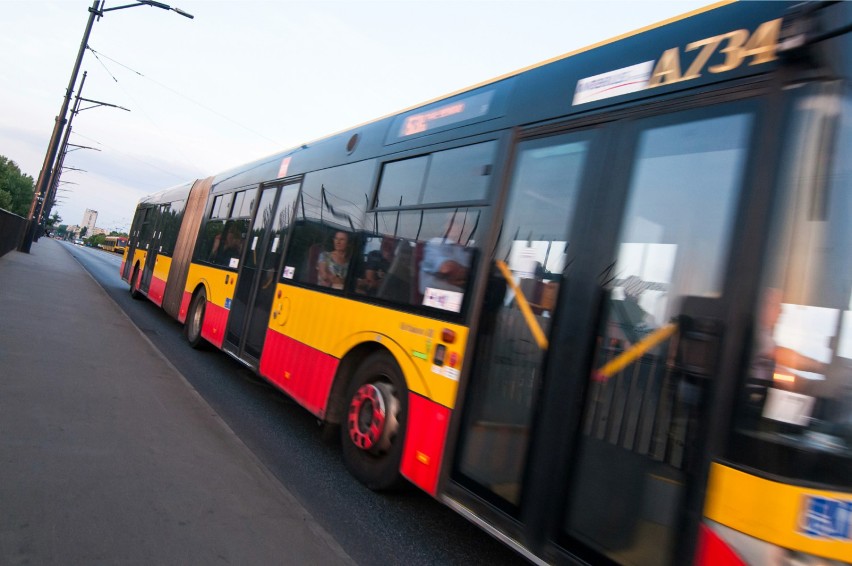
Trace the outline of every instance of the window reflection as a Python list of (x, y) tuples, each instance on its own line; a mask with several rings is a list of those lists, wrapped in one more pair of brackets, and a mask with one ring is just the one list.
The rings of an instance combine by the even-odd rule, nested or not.
[(469, 275), (476, 256), (476, 241), (482, 210), (478, 208), (456, 208), (447, 210), (405, 211), (374, 213), (369, 215), (359, 255), (355, 288), (356, 293), (414, 306), (424, 306), (454, 313), (461, 312), (469, 282)]
[[(754, 327), (750, 361), (746, 367), (737, 414), (737, 430), (732, 441), (732, 454), (735, 459), (782, 476), (852, 486), (852, 255), (849, 248), (852, 237), (852, 165), (845, 157), (852, 149), (852, 99), (838, 97), (833, 84), (799, 98), (788, 151), (783, 162), (789, 164), (781, 177), (781, 193), (776, 209)], [(813, 466), (817, 458), (822, 459), (824, 466)]]

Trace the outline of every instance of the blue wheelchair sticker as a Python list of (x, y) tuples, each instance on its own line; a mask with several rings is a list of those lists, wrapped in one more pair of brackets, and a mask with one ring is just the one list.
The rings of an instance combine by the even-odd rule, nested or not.
[(832, 499), (813, 496), (805, 496), (802, 515), (800, 523), (800, 532), (806, 536), (838, 540), (852, 540), (852, 501)]
[(225, 303), (225, 309), (230, 310), (232, 301), (230, 298), (226, 298)]

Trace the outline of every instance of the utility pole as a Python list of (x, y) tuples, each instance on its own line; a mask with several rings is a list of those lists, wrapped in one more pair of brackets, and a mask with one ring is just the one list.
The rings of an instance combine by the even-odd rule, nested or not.
[(55, 124), (41, 170), (35, 186), (34, 196), (29, 213), (27, 226), (18, 250), (28, 254), (37, 233), (37, 229), (48, 193), (60, 142), (67, 120), (68, 110), (90, 34), (96, 17), (100, 19), (105, 12), (146, 5), (173, 11), (192, 20), (194, 16), (182, 10), (154, 0), (139, 0), (134, 4), (125, 5), (104, 9), (103, 5), (106, 0), (94, 0), (92, 6), (88, 9), (89, 16), (83, 36), (74, 65), (64, 99), (59, 112), (55, 119)]
[[(63, 171), (68, 170), (84, 171), (83, 170), (71, 167), (64, 167), (65, 156), (70, 152), (69, 147), (76, 149), (92, 149), (99, 152), (100, 149), (68, 143), (76, 115), (85, 110), (103, 106), (129, 111), (129, 109), (113, 104), (85, 98), (81, 96), (88, 72), (84, 72), (77, 93), (76, 99), (70, 115), (57, 158), (56, 165), (52, 172), (48, 190), (48, 194), (42, 207), (42, 212), (37, 220), (37, 226), (42, 226), (50, 215), (61, 176)], [(82, 102), (87, 102), (93, 104), (84, 108), (80, 108)]]

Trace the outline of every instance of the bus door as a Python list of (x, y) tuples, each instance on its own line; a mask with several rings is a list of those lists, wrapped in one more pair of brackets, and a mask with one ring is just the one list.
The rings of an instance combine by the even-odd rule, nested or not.
[(147, 254), (140, 285), (140, 289), (144, 292), (149, 292), (151, 281), (159, 252), (161, 244), (163, 226), (162, 221), (170, 204), (162, 204), (155, 208), (152, 208), (147, 219), (151, 226), (150, 239), (146, 241), (147, 247)]
[(614, 121), (595, 130), (520, 142), (491, 277), (480, 319), (472, 371), (466, 391), (452, 473), (454, 483), (491, 505), (482, 506), (458, 489), (461, 498), (488, 515), (495, 506), (512, 520), (495, 519), (526, 547), (573, 553), (589, 561), (636, 565), (678, 564), (690, 477), (707, 429), (707, 386), (724, 373), (714, 365), (729, 315), (726, 287), (736, 280), (729, 267), (733, 249), (755, 115), (750, 104), (739, 103), (627, 122)]
[(453, 480), (509, 514), (518, 517), (525, 497), (524, 478), (530, 457), (535, 409), (540, 388), (559, 288), (570, 266), (574, 248), (568, 241), (577, 213), (580, 189), (586, 178), (598, 176), (601, 166), (589, 165), (590, 152), (601, 131), (581, 131), (522, 141), (517, 146), (509, 195), (499, 232), (499, 240), (490, 262), (488, 281), (477, 333), (471, 378), (466, 392), (460, 433), (452, 472)]
[(224, 345), (224, 349), (256, 367), (259, 360), (265, 336), (277, 281), (276, 275), (284, 249), (287, 231), (292, 218), (295, 202), (300, 186), (300, 180), (289, 183), (263, 188), (249, 233), (249, 240), (238, 278), (230, 313)]
[[(738, 220), (741, 198), (757, 181), (747, 178), (747, 164), (760, 161), (750, 157), (757, 117), (752, 103), (736, 103), (641, 120), (622, 128), (634, 147), (615, 209), (621, 212), (605, 217), (604, 231), (616, 235), (599, 254), (597, 285), (605, 291), (595, 327), (591, 366), (575, 377), (583, 393), (577, 426), (571, 429), (574, 442), (562, 475), (567, 499), (561, 521), (562, 543), (623, 564), (638, 565), (688, 564), (691, 560), (704, 480), (700, 470), (712, 428), (726, 425), (712, 420), (710, 390), (737, 373), (719, 363), (726, 331), (732, 329), (731, 289), (748, 285), (755, 273), (735, 273), (737, 245), (749, 224)], [(563, 372), (555, 358), (548, 376), (557, 381)]]

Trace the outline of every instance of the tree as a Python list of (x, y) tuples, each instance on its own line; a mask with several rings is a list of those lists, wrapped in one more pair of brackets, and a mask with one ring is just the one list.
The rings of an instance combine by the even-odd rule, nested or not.
[(4, 156), (0, 155), (0, 207), (20, 216), (27, 217), (33, 200), (34, 190), (34, 181), (31, 176), (23, 174), (15, 162)]
[(84, 238), (86, 236), (88, 229), (88, 227), (87, 226), (83, 226), (80, 231), (79, 236), (80, 238)]

